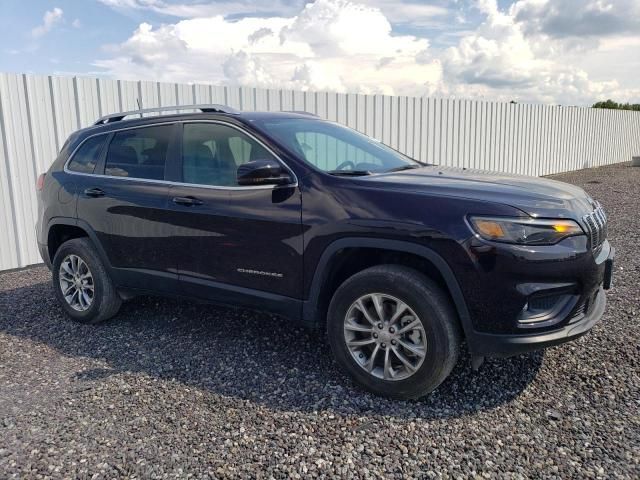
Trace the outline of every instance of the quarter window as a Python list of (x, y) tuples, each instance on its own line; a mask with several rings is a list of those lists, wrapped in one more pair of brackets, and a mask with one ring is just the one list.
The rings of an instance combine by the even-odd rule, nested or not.
[(235, 129), (227, 126), (211, 123), (188, 123), (184, 125), (183, 144), (183, 181), (187, 183), (216, 186), (237, 186), (237, 168), (241, 165), (250, 161), (272, 159), (273, 157), (262, 145)]
[(165, 178), (165, 169), (168, 147), (170, 140), (173, 125), (158, 125), (160, 126), (145, 127), (117, 132), (110, 143), (106, 161), (105, 170), (105, 175), (145, 179), (154, 179), (161, 180)]
[(88, 139), (87, 139), (74, 154), (67, 168), (71, 171), (83, 173), (93, 173), (94, 171), (106, 139), (106, 135), (99, 135)]

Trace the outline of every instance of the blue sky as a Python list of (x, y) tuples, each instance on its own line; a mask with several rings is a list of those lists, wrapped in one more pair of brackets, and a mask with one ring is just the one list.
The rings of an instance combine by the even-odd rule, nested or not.
[[(27, 0), (2, 0), (0, 7), (0, 25), (4, 44), (0, 54), (0, 65), (3, 71), (44, 73), (61, 72), (80, 72), (95, 71), (91, 64), (98, 58), (105, 57), (103, 47), (123, 41), (143, 22), (158, 25), (175, 21), (177, 17), (149, 9), (115, 8), (97, 0)], [(403, 21), (392, 23), (396, 34), (426, 35), (443, 45), (454, 42), (450, 27), (445, 23), (435, 23), (430, 27), (426, 27), (420, 22), (415, 23)], [(249, 16), (257, 17), (263, 15), (271, 16), (294, 14), (302, 9), (307, 1), (287, 1), (288, 8), (271, 9), (267, 7), (259, 12), (247, 13), (247, 9), (229, 8), (226, 17), (235, 20)], [(34, 39), (31, 34), (32, 29), (43, 24), (44, 13), (57, 8), (63, 10), (63, 20), (55, 25), (46, 35), (39, 39)], [(211, 3), (217, 2), (182, 1), (167, 1), (176, 5)], [(469, 12), (471, 17), (476, 23), (480, 18), (476, 12)], [(72, 23), (77, 19), (80, 24), (75, 28)], [(452, 12), (458, 9), (448, 5)]]
[[(3, 40), (0, 52), (0, 69), (4, 71), (44, 73), (49, 74), (53, 72), (83, 72), (95, 70), (90, 64), (102, 55), (102, 46), (124, 40), (148, 16), (142, 12), (132, 12), (124, 14), (96, 1), (88, 0), (62, 0), (58, 1), (38, 0), (2, 0), (0, 7), (0, 28)], [(59, 7), (63, 12), (62, 20), (54, 25), (50, 31), (38, 38), (33, 37), (32, 30), (43, 23), (43, 17), (46, 11), (52, 11)], [(152, 14), (154, 23), (162, 21), (160, 16)], [(80, 22), (74, 28), (73, 23), (76, 19)]]
[(640, 103), (640, 3), (636, 0), (471, 0), (419, 2), (414, 0), (318, 0), (310, 3), (294, 0), (274, 0), (267, 2), (240, 0), (209, 1), (199, 0), (2, 0), (0, 7), (0, 71), (105, 76), (118, 78), (235, 84), (374, 93), (450, 96), (571, 104), (588, 104), (607, 97)]

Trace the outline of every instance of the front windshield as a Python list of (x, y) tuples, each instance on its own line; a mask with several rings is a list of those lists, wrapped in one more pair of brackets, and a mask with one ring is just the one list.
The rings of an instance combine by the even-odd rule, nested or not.
[(297, 154), (304, 160), (317, 168), (330, 173), (373, 173), (419, 167), (419, 163), (371, 138), (349, 128), (331, 122), (315, 119), (293, 118), (281, 118), (275, 119), (263, 120), (256, 122), (257, 126)]

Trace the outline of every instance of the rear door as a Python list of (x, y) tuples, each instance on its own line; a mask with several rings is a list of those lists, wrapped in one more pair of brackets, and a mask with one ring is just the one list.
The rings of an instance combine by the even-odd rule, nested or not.
[(194, 294), (216, 300), (224, 299), (230, 289), (253, 295), (259, 292), (294, 298), (301, 297), (302, 256), (301, 197), (296, 185), (278, 187), (270, 186), (239, 186), (235, 178), (238, 166), (249, 161), (276, 157), (269, 149), (246, 132), (234, 126), (218, 122), (193, 122), (184, 124), (180, 174), (181, 182), (170, 187), (169, 198), (173, 212), (172, 224), (176, 226), (172, 241), (180, 255), (178, 264), (183, 291), (188, 294)]
[(175, 289), (177, 284), (177, 265), (172, 246), (168, 241), (171, 229), (167, 222), (169, 185), (165, 178), (171, 162), (175, 160), (175, 145), (179, 124), (162, 124), (120, 130), (110, 135), (102, 159), (91, 175), (79, 175), (76, 188), (78, 193), (77, 212), (79, 220), (87, 222), (96, 234), (117, 277), (118, 283), (137, 288)]

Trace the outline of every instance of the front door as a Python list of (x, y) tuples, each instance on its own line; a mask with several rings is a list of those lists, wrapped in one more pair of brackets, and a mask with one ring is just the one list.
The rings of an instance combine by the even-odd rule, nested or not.
[(182, 287), (185, 293), (230, 303), (242, 302), (242, 297), (264, 297), (265, 302), (276, 301), (281, 297), (300, 299), (302, 291), (302, 237), (300, 192), (297, 186), (238, 186), (235, 173), (239, 165), (252, 160), (275, 158), (268, 149), (248, 134), (233, 126), (216, 122), (196, 122), (183, 124), (181, 182), (170, 186), (168, 198), (173, 210), (173, 234), (172, 243), (180, 253), (178, 265)]

